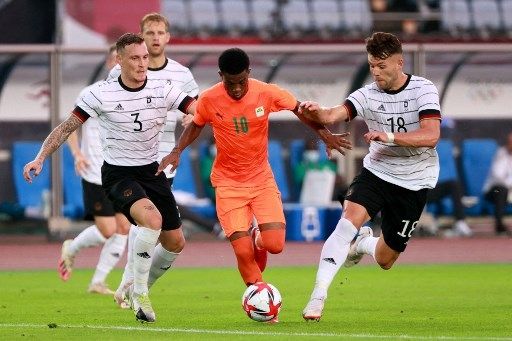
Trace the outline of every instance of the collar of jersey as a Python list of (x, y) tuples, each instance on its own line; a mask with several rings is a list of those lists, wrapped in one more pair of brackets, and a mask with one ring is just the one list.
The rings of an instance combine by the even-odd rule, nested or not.
[(155, 68), (148, 67), (148, 70), (151, 71), (158, 71), (162, 70), (166, 67), (168, 63), (168, 59), (166, 57), (164, 64), (162, 66)]
[(122, 88), (127, 91), (132, 92), (137, 92), (143, 90), (147, 83), (147, 76), (143, 84), (139, 87), (135, 88), (131, 88), (127, 86), (123, 83), (121, 79), (121, 75), (119, 75), (118, 80), (119, 83)]
[(400, 92), (405, 89), (408, 85), (412, 76), (411, 74), (407, 74), (406, 72), (407, 78), (407, 79), (403, 86), (396, 90), (384, 90), (385, 93), (390, 94), (396, 94)]

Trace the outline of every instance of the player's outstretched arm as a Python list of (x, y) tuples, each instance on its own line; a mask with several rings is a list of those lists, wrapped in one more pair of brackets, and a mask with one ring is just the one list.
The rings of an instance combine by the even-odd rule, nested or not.
[(158, 168), (156, 175), (160, 174), (168, 165), (171, 165), (171, 172), (177, 168), (179, 164), (179, 159), (182, 151), (194, 141), (199, 135), (203, 128), (203, 126), (199, 126), (193, 122), (187, 126), (182, 133), (176, 145), (172, 151), (162, 159)]
[(343, 105), (339, 105), (329, 108), (325, 107), (321, 107), (318, 103), (311, 101), (306, 101), (301, 103), (298, 109), (298, 113), (308, 118), (313, 121), (323, 124), (332, 124), (336, 122), (343, 121), (347, 119), (349, 114), (347, 108)]
[(42, 170), (44, 160), (61, 146), (67, 139), (69, 135), (84, 123), (77, 117), (73, 113), (66, 120), (59, 125), (48, 135), (35, 159), (24, 166), (23, 173), (24, 179), (31, 184), (32, 180), (31, 172), (34, 176), (38, 176)]
[(331, 131), (322, 124), (309, 118), (309, 117), (300, 113), (300, 104), (293, 112), (303, 123), (307, 125), (316, 132), (326, 145), (326, 150), (329, 158), (331, 158), (331, 150), (334, 149), (339, 151), (343, 155), (345, 155), (345, 151), (352, 148), (351, 142), (345, 138), (351, 133), (332, 134)]

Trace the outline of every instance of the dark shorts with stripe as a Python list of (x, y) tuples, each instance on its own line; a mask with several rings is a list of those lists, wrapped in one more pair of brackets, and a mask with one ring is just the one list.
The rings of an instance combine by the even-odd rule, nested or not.
[(102, 167), (102, 184), (109, 198), (114, 203), (114, 207), (126, 215), (132, 224), (136, 224), (130, 213), (130, 208), (134, 202), (143, 198), (148, 198), (158, 209), (162, 217), (162, 230), (174, 230), (181, 226), (181, 221), (179, 211), (168, 180), (163, 172), (155, 176), (158, 166), (157, 162), (142, 166), (119, 166), (107, 164), (105, 161)]
[(390, 183), (381, 179), (368, 170), (363, 168), (360, 174), (355, 177), (346, 194), (346, 200), (359, 204), (365, 207), (372, 220), (378, 212), (381, 212), (382, 218), (382, 234), (387, 245), (397, 252), (403, 252), (417, 224), (426, 203), (428, 189), (424, 189), (413, 191)]
[(86, 219), (91, 219), (97, 216), (114, 216), (116, 211), (115, 210), (112, 202), (108, 198), (105, 191), (102, 186), (87, 181), (82, 178), (83, 197), (86, 217)]

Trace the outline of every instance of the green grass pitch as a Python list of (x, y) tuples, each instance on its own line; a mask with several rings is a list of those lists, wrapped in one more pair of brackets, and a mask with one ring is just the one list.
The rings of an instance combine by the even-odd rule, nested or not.
[[(87, 294), (86, 288), (93, 271), (77, 269), (68, 283), (61, 282), (55, 271), (36, 271), (0, 272), (0, 340), (33, 339), (147, 340), (168, 339), (202, 340), (251, 339), (268, 340), (315, 339), (392, 340), (399, 339), (488, 340), (512, 340), (512, 264), (458, 265), (398, 265), (390, 271), (384, 271), (375, 266), (360, 266), (349, 269), (342, 269), (332, 285), (322, 320), (318, 323), (303, 321), (301, 312), (309, 296), (316, 271), (315, 267), (276, 267), (267, 269), (265, 279), (278, 287), (283, 297), (283, 307), (278, 324), (257, 323), (246, 317), (241, 308), (241, 297), (244, 287), (235, 268), (172, 269), (152, 288), (151, 297), (158, 321), (150, 325), (136, 322), (132, 311), (117, 309), (111, 297)], [(121, 274), (117, 269), (109, 278), (110, 285), (115, 289)]]

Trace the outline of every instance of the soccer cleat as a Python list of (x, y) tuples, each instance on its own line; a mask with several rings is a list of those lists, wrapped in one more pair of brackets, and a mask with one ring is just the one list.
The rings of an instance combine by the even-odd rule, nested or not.
[(357, 235), (355, 240), (351, 246), (349, 252), (345, 261), (343, 264), (344, 267), (351, 267), (359, 263), (364, 255), (364, 253), (360, 253), (356, 250), (361, 240), (364, 238), (373, 236), (373, 232), (371, 228), (367, 226), (362, 226), (359, 231)]
[(102, 282), (98, 282), (96, 283), (91, 283), (89, 286), (87, 291), (90, 293), (93, 293), (107, 295), (111, 295), (115, 293), (110, 289), (106, 283)]
[(74, 259), (74, 255), (71, 255), (68, 250), (69, 246), (72, 241), (70, 238), (69, 240), (65, 240), (62, 245), (61, 254), (58, 265), (58, 270), (60, 278), (64, 281), (67, 281), (70, 277), (73, 269)]
[(119, 287), (114, 294), (114, 300), (118, 306), (122, 309), (128, 309), (130, 308), (129, 287), (130, 287), (132, 283), (128, 281), (128, 283), (124, 285)]
[(148, 293), (137, 294), (133, 292), (133, 286), (130, 289), (130, 297), (131, 307), (135, 314), (136, 320), (145, 323), (154, 323), (156, 319), (156, 316), (154, 312), (149, 298)]
[(257, 247), (256, 241), (259, 235), (260, 235), (260, 231), (258, 227), (254, 226), (253, 226), (250, 231), (250, 235), (252, 239), (254, 251), (254, 257), (257, 264), (261, 272), (265, 270), (267, 262), (267, 252), (265, 249)]
[(320, 298), (311, 298), (310, 300), (304, 309), (302, 314), (303, 318), (307, 321), (313, 320), (319, 322), (323, 312), (324, 304), (325, 300)]

